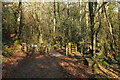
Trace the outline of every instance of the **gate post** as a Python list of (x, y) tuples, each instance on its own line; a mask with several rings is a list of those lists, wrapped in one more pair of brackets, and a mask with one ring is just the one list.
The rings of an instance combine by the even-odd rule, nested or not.
[(81, 49), (81, 55), (83, 58), (83, 46)]
[(45, 55), (47, 55), (47, 50), (48, 52), (46, 45), (45, 47)]
[(22, 43), (22, 47), (24, 52), (28, 51), (27, 50), (26, 47), (26, 43)]
[(77, 52), (77, 44), (75, 44), (75, 52)]
[(66, 56), (68, 56), (68, 45), (66, 45)]
[(71, 54), (71, 43), (68, 43), (69, 49), (69, 54)]
[(48, 54), (50, 54), (50, 46), (49, 44), (48, 50)]

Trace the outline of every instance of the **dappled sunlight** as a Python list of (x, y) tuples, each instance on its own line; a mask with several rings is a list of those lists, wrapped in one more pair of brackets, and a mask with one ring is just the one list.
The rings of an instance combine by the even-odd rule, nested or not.
[[(87, 77), (90, 77), (90, 76), (92, 73), (89, 72), (88, 70), (90, 69), (87, 69), (87, 67), (81, 63), (79, 64), (76, 61), (78, 60), (68, 59), (67, 57), (65, 60), (63, 60), (60, 62), (60, 65), (64, 68), (64, 70), (68, 71), (69, 73), (77, 77), (81, 77), (81, 78), (87, 78)], [(60, 57), (61, 58), (61, 57)], [(75, 62), (74, 61), (75, 61)], [(88, 72), (87, 71), (88, 71)], [(89, 73), (88, 73), (89, 72)]]
[(48, 69), (49, 67), (42, 64), (37, 64), (37, 66), (43, 69)]
[(25, 2), (18, 0), (18, 3), (12, 2), (11, 3), (3, 2), (1, 3), (2, 7), (2, 19), (1, 17), (2, 25), (2, 36), (1, 34), (2, 40), (2, 45), (0, 44), (2, 48), (2, 63), (3, 67), (2, 70), (3, 74), (2, 77), (5, 78), (103, 78), (107, 79), (116, 77), (114, 78), (120, 79), (120, 41), (120, 3), (116, 2), (99, 2), (96, 0), (96, 2), (84, 2), (82, 3), (78, 1), (73, 3), (68, 0), (65, 2), (56, 2), (56, 1), (48, 3), (49, 2)]
[(38, 59), (44, 57), (42, 56), (44, 55), (39, 55), (34, 58)]
[[(65, 78), (69, 77), (73, 78), (77, 77), (75, 78), (92, 78), (95, 74), (94, 75), (91, 71), (91, 68), (86, 66), (86, 65), (82, 64), (84, 63), (80, 57), (80, 59), (72, 58), (64, 56), (53, 56), (41, 55), (37, 53), (39, 52), (35, 52), (33, 55), (29, 55), (27, 58), (26, 56), (19, 59), (20, 58), (15, 58), (18, 60), (13, 60), (14, 64), (14, 65), (10, 63), (8, 64), (12, 66), (9, 68), (13, 68), (15, 70), (13, 73), (13, 70), (9, 71), (11, 73), (5, 72), (3, 70), (3, 72), (8, 74), (8, 75), (3, 76), (6, 77), (10, 77), (10, 78), (14, 77), (19, 78), (19, 77), (24, 78), (24, 77), (29, 78), (27, 77), (32, 78), (54, 78), (56, 77), (61, 78)], [(96, 71), (96, 75), (98, 76), (102, 76), (103, 75), (99, 75), (99, 71), (98, 74)], [(104, 72), (103, 68), (102, 70), (101, 68), (102, 72)], [(112, 76), (116, 76), (116, 77), (118, 76), (114, 75)], [(58, 51), (56, 50), (57, 51), (52, 51), (54, 52)]]
[(69, 65), (69, 63), (65, 62), (60, 62), (61, 67), (62, 66), (66, 66), (65, 67)]

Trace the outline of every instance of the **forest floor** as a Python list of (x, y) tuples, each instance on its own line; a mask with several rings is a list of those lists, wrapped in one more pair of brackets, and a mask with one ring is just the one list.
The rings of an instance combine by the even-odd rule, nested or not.
[[(58, 50), (53, 50), (52, 49), (51, 54), (55, 54), (53, 55), (40, 55), (40, 52), (34, 52), (34, 54), (29, 53), (28, 57), (25, 53), (18, 54), (20, 55), (18, 56), (17, 54), (9, 59), (7, 62), (3, 63), (3, 72), (2, 70), (3, 74), (3, 78), (91, 78), (95, 75), (94, 74), (91, 70), (91, 68), (86, 66), (85, 64), (84, 66), (82, 59), (83, 59), (82, 57), (78, 59), (75, 58), (74, 55), (68, 56), (64, 56), (65, 54), (65, 49), (56, 49)], [(101, 77), (100, 75), (99, 77)]]

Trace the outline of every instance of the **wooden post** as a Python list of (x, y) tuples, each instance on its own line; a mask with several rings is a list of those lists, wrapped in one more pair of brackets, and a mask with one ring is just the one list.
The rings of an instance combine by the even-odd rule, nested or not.
[(68, 43), (69, 49), (69, 54), (71, 54), (71, 43)]
[(30, 49), (30, 44), (28, 44), (27, 47), (27, 51), (31, 50)]
[(68, 45), (66, 45), (66, 56), (68, 56)]
[(33, 55), (35, 51), (35, 47), (33, 47), (32, 52)]
[(74, 53), (74, 44), (71, 44), (71, 53)]
[(75, 52), (77, 52), (77, 44), (75, 44)]
[(27, 49), (26, 48), (26, 43), (22, 43), (23, 50), (25, 53)]
[(48, 54), (50, 54), (50, 47), (48, 47)]
[(83, 56), (83, 46), (81, 49), (81, 56)]
[(50, 55), (51, 43), (49, 43), (49, 49), (48, 50)]
[(47, 50), (48, 51), (46, 46), (45, 49), (45, 54), (47, 54)]
[(41, 50), (42, 54), (44, 53), (43, 46), (41, 46)]

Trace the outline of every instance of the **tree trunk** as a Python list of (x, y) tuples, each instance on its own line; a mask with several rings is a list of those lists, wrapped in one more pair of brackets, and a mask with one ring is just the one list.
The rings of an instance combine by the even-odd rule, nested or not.
[(94, 48), (95, 52), (93, 53), (96, 53), (97, 41), (97, 37), (101, 27), (101, 19), (103, 16), (102, 15), (103, 11), (100, 15), (98, 12), (98, 16), (100, 16), (99, 19), (99, 25), (97, 29), (94, 34), (95, 36), (94, 42), (94, 46), (95, 50)]
[(118, 6), (118, 19), (119, 21), (118, 20), (119, 24), (118, 22), (119, 26), (119, 41), (120, 39), (120, 1), (117, 3), (119, 3)]
[(115, 37), (113, 33), (113, 26), (110, 21), (110, 20), (107, 15), (106, 8), (104, 5), (104, 11), (106, 20), (109, 27), (110, 34), (112, 43), (110, 43), (110, 47), (112, 52), (112, 54), (115, 60), (117, 61), (116, 56), (116, 47), (113, 46), (116, 46), (115, 39)]
[(118, 20), (119, 24), (118, 22), (119, 26), (119, 41), (120, 39), (120, 3), (119, 1), (118, 12), (118, 18), (119, 22)]
[(97, 34), (94, 34), (94, 35), (93, 39), (94, 37), (93, 42), (93, 53), (95, 57), (96, 54), (96, 46), (97, 42), (96, 44), (97, 40)]
[(94, 37), (94, 30), (93, 32), (94, 26), (94, 19), (93, 6), (93, 2), (89, 2), (89, 12), (90, 22), (91, 34), (91, 42), (92, 48), (91, 53), (93, 57), (94, 55), (93, 51), (94, 49), (94, 41), (93, 43)]
[[(96, 55), (96, 51), (97, 39), (97, 34), (95, 32), (97, 31), (92, 31), (94, 32), (93, 35), (93, 51), (94, 57)], [(93, 12), (94, 16), (95, 14), (97, 7), (97, 2), (94, 2), (94, 10), (95, 12)], [(93, 23), (94, 25), (94, 20)]]
[(56, 26), (56, 9), (55, 0), (54, 1), (54, 25), (53, 29), (54, 37), (55, 38)]
[[(118, 46), (118, 56), (120, 57), (120, 2), (119, 0), (118, 12), (118, 20), (119, 24), (118, 22), (119, 26), (119, 33)], [(119, 64), (120, 62), (120, 58), (119, 59)]]
[(40, 41), (40, 26), (37, 26), (38, 36), (37, 36), (39, 43)]
[(18, 34), (18, 39), (20, 39), (21, 31), (23, 25), (22, 24), (22, 0), (19, 0), (18, 13), (18, 20), (17, 18), (18, 26), (17, 32)]

